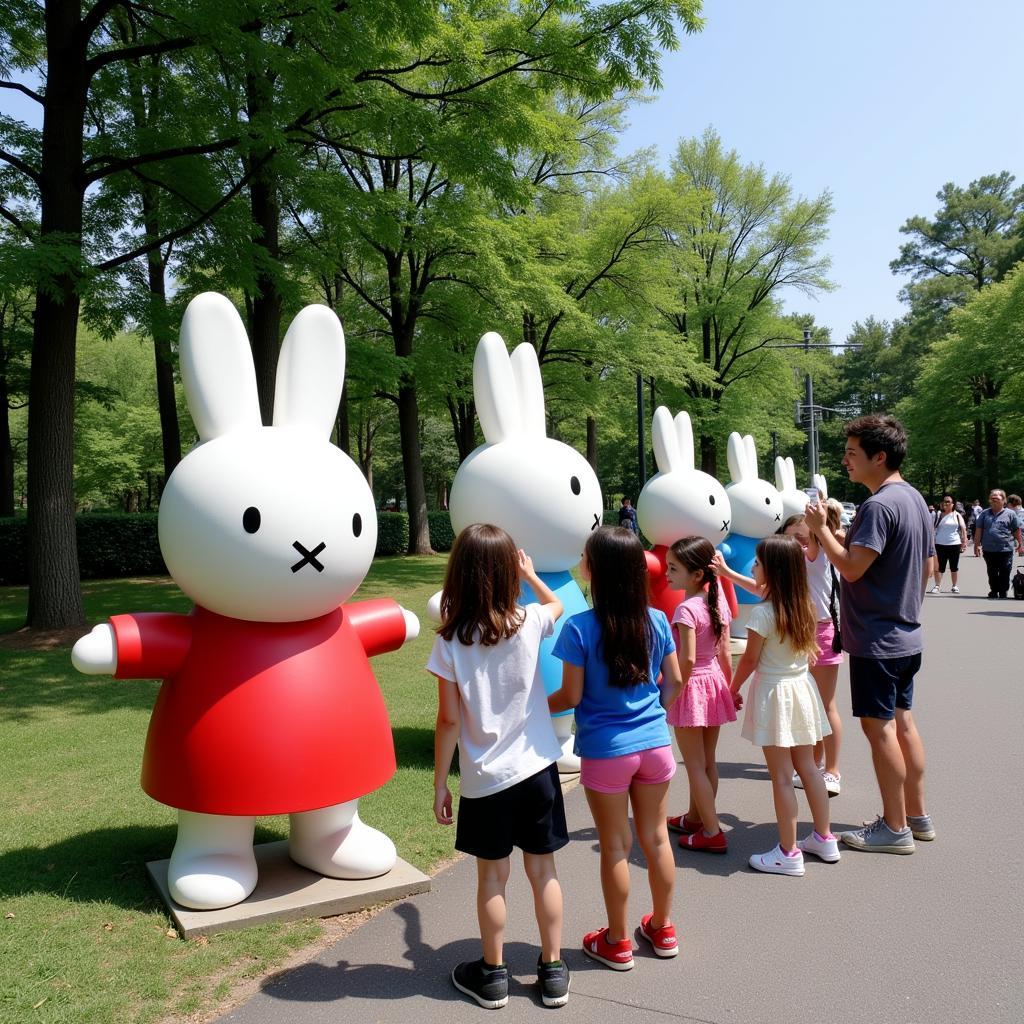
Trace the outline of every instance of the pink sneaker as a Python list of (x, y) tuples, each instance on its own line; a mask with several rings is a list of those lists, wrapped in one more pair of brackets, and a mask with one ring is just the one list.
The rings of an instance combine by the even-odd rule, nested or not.
[(615, 943), (609, 942), (607, 938), (608, 927), (604, 927), (586, 934), (583, 939), (582, 948), (585, 954), (612, 969), (619, 971), (627, 971), (632, 969), (634, 965), (632, 946), (631, 941), (627, 938)]
[(653, 950), (658, 957), (665, 958), (675, 957), (678, 953), (678, 943), (674, 927), (670, 922), (657, 929), (651, 927), (652, 914), (647, 914), (642, 918), (639, 929), (640, 935), (651, 945)]

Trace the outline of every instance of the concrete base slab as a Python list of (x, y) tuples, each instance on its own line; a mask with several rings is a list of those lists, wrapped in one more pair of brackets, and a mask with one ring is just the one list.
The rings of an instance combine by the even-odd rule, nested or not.
[(181, 907), (170, 896), (167, 880), (168, 859), (146, 863), (147, 871), (165, 903), (180, 934), (185, 938), (222, 931), (239, 929), (269, 921), (286, 921), (312, 917), (326, 917), (361, 910), (378, 903), (399, 899), (431, 890), (431, 878), (400, 858), (388, 874), (367, 880), (342, 880), (323, 877), (298, 865), (289, 858), (287, 840), (254, 846), (260, 879), (253, 893), (243, 902), (221, 910), (197, 911)]

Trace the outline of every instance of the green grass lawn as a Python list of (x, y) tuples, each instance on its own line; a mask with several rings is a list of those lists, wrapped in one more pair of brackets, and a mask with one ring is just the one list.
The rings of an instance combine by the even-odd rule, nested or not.
[[(147, 798), (138, 783), (145, 732), (159, 683), (84, 676), (73, 670), (67, 648), (41, 652), (0, 649), (0, 756), (2, 791), (0, 838), (0, 1022), (144, 1022), (211, 1010), (239, 979), (263, 974), (322, 934), (319, 921), (263, 926), (186, 942), (178, 939), (145, 873), (144, 862), (169, 856), (174, 841), (176, 812)], [(373, 664), (390, 710), (399, 768), (390, 783), (361, 801), (360, 816), (392, 837), (402, 857), (426, 871), (453, 853), (453, 830), (437, 827), (432, 816), (433, 725), (436, 703), (434, 680), (424, 670), (434, 633), (425, 621), (420, 637), (399, 651), (376, 658)], [(390, 595), (424, 619), (426, 600), (440, 587), (446, 556), (377, 559), (356, 599)], [(87, 582), (83, 586), (87, 618), (94, 623), (120, 611), (187, 610), (189, 603), (170, 580), (152, 579)], [(24, 588), (0, 588), (0, 633), (23, 624), (27, 594)], [(257, 842), (285, 837), (287, 818), (259, 818)]]

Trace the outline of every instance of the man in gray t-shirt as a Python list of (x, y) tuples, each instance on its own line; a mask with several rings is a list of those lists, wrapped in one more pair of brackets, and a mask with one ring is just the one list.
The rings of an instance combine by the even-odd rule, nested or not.
[(914, 839), (931, 840), (936, 835), (924, 803), (924, 748), (911, 713), (915, 677), (921, 665), (922, 643), (920, 612), (934, 557), (934, 531), (926, 503), (898, 472), (906, 452), (906, 434), (901, 424), (890, 416), (866, 416), (845, 425), (846, 445), (843, 462), (851, 481), (865, 485), (872, 494), (860, 507), (842, 546), (827, 528), (825, 509), (821, 502), (807, 506), (806, 522), (841, 578), (840, 606), (843, 648), (850, 653), (850, 675), (853, 712), (869, 742), (882, 801), (882, 813), (870, 826), (841, 835), (844, 843), (860, 850), (903, 854), (914, 853)]

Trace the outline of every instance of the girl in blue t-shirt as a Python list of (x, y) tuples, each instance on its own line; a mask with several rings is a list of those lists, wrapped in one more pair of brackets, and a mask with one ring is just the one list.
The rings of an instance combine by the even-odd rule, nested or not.
[(551, 712), (576, 709), (576, 753), (582, 757), (581, 779), (599, 836), (602, 885), (609, 925), (584, 935), (583, 952), (614, 970), (630, 970), (634, 962), (628, 922), (629, 856), (633, 844), (628, 812), (631, 804), (638, 839), (647, 861), (653, 909), (640, 920), (640, 934), (660, 957), (674, 957), (679, 949), (670, 913), (676, 868), (666, 825), (668, 788), (676, 767), (664, 710), (676, 699), (681, 680), (669, 623), (664, 613), (648, 606), (645, 552), (637, 536), (625, 528), (601, 527), (589, 537), (580, 565), (581, 574), (591, 585), (594, 608), (568, 618), (553, 651), (564, 663), (562, 688), (548, 697)]

